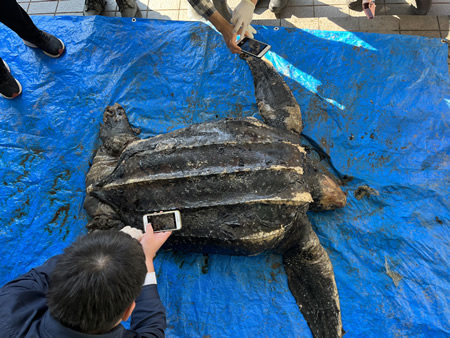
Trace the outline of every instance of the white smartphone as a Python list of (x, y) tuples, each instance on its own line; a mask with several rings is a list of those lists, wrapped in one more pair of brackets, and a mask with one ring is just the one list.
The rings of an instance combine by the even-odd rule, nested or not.
[(242, 52), (258, 58), (260, 58), (272, 47), (269, 45), (264, 43), (257, 40), (246, 37), (245, 37), (238, 42), (238, 46), (241, 48)]
[(147, 225), (151, 224), (154, 232), (158, 232), (171, 231), (178, 230), (182, 228), (181, 217), (180, 211), (175, 210), (173, 211), (169, 211), (147, 214), (143, 216), (144, 230), (147, 228)]

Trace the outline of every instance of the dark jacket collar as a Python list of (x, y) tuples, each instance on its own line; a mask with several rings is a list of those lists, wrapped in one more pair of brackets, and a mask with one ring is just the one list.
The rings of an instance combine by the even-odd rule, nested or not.
[(48, 310), (44, 315), (40, 329), (40, 336), (47, 338), (62, 338), (60, 337), (69, 338), (122, 338), (126, 331), (124, 327), (120, 324), (118, 326), (108, 333), (99, 335), (94, 335), (82, 333), (71, 329), (66, 327), (61, 324), (55, 319), (50, 315)]

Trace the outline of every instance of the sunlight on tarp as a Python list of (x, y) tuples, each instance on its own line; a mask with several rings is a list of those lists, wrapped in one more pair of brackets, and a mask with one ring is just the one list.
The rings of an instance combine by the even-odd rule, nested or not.
[[(361, 47), (370, 50), (375, 51), (379, 50), (378, 49), (374, 47), (367, 42), (363, 40), (357, 35), (351, 32), (346, 32), (347, 36), (344, 38), (342, 34), (333, 34), (329, 40), (346, 44), (352, 46)], [(323, 31), (317, 30), (304, 30), (306, 31), (310, 34), (311, 34), (318, 37), (323, 38)]]
[(287, 77), (288, 77), (302, 85), (305, 88), (313, 93), (317, 94), (320, 98), (341, 110), (345, 110), (345, 106), (341, 104), (333, 99), (324, 97), (318, 92), (318, 88), (322, 86), (322, 82), (318, 80), (312, 76), (303, 72), (294, 66), (286, 60), (280, 56), (275, 53), (269, 51), (266, 55), (266, 57), (280, 73)]

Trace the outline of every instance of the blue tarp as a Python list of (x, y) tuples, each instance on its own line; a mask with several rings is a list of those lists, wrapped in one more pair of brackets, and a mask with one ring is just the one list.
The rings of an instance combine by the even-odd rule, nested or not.
[[(449, 221), (449, 76), (447, 68), (447, 46), (438, 39), (409, 36), (304, 30), (258, 26), (256, 38), (273, 45), (268, 57), (286, 80), (300, 104), (305, 124), (304, 132), (324, 148), (339, 171), (355, 178), (343, 188), (348, 193), (348, 206), (340, 210), (309, 215), (315, 229), (333, 264), (340, 297), (343, 323), (348, 337), (391, 337), (395, 336), (444, 337), (450, 334), (448, 257)], [(219, 34), (204, 23), (97, 17), (34, 17), (36, 24), (64, 40), (68, 52), (59, 59), (48, 58), (42, 52), (25, 47), (21, 40), (4, 26), (0, 26), (0, 56), (6, 60), (25, 90), (19, 99), (12, 100), (0, 99), (0, 207), (0, 284), (4, 283), (60, 252), (84, 231), (87, 217), (82, 205), (85, 193), (84, 179), (99, 141), (98, 133), (103, 110), (108, 105), (117, 102), (125, 106), (132, 124), (142, 128), (142, 137), (148, 137), (200, 122), (238, 116), (258, 116), (252, 78), (246, 63), (228, 51)], [(311, 334), (289, 290), (280, 256), (272, 254), (248, 257), (170, 253), (160, 254), (156, 262), (160, 294), (168, 312), (167, 337), (307, 337)], [(357, 199), (354, 192), (365, 184), (380, 193)]]

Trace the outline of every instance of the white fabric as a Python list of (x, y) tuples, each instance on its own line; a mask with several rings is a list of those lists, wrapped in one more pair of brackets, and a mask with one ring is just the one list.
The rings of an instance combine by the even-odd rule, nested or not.
[(240, 28), (242, 28), (241, 37), (245, 36), (247, 34), (251, 38), (253, 38), (253, 33), (257, 32), (249, 25), (252, 20), (255, 6), (251, 0), (242, 0), (236, 7), (233, 11), (233, 15), (231, 21), (234, 26), (233, 33), (237, 33)]
[(135, 228), (129, 227), (131, 226), (127, 226), (123, 228), (120, 231), (127, 233), (129, 235), (139, 241), (142, 239), (143, 235), (143, 234), (142, 230)]
[(145, 280), (143, 286), (148, 285), (157, 284), (156, 276), (155, 272), (148, 272), (146, 275)]

